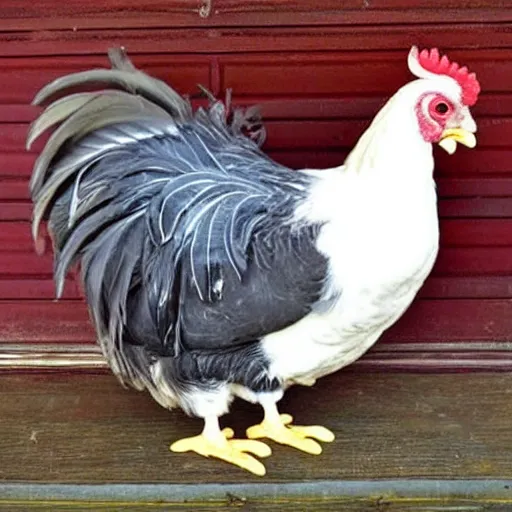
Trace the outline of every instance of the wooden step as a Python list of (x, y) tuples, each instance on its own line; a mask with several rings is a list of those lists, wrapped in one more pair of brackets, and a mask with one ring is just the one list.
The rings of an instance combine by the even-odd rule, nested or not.
[[(512, 510), (512, 436), (510, 427), (512, 412), (512, 380), (510, 374), (474, 373), (437, 374), (379, 373), (346, 370), (321, 380), (313, 388), (292, 388), (282, 401), (281, 410), (291, 413), (299, 424), (324, 424), (336, 433), (336, 442), (324, 446), (324, 454), (314, 457), (272, 443), (273, 455), (265, 461), (268, 475), (260, 479), (229, 465), (190, 454), (176, 455), (167, 450), (171, 441), (197, 433), (201, 428), (200, 420), (186, 417), (181, 411), (165, 411), (146, 394), (122, 388), (110, 374), (86, 372), (21, 373), (4, 372), (0, 377), (0, 511), (35, 510), (216, 510), (235, 507), (245, 510), (282, 510), (419, 511), (459, 510), (463, 511)], [(223, 422), (242, 436), (246, 427), (260, 420), (259, 407), (237, 401)]]

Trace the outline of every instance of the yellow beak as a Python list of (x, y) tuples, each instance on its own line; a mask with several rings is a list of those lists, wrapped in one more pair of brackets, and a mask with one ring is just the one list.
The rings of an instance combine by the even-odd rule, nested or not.
[(476, 138), (474, 134), (462, 128), (445, 129), (442, 135), (441, 139), (438, 144), (446, 151), (450, 154), (453, 154), (456, 150), (457, 146), (457, 142), (461, 143), (470, 148), (474, 148), (476, 145)]

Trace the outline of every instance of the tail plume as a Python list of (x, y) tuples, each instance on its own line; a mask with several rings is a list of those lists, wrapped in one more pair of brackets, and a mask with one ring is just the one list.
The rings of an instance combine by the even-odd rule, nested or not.
[[(54, 247), (54, 274), (58, 297), (62, 293), (66, 271), (79, 260), (88, 304), (102, 351), (121, 380), (139, 388), (152, 386), (149, 370), (152, 349), (161, 350), (162, 315), (169, 309), (158, 294), (167, 296), (174, 267), (167, 254), (175, 254), (160, 240), (156, 246), (151, 231), (166, 210), (167, 200), (161, 198), (171, 190), (186, 204), (190, 213), (200, 211), (208, 197), (196, 191), (214, 189), (198, 188), (204, 180), (201, 170), (208, 167), (211, 184), (217, 162), (210, 149), (227, 143), (231, 144), (231, 153), (225, 158), (240, 159), (239, 153), (257, 156), (262, 165), (270, 165), (258, 148), (265, 135), (256, 110), (234, 111), (228, 116), (225, 104), (207, 93), (211, 105), (193, 111), (191, 103), (166, 84), (135, 68), (122, 48), (109, 50), (111, 69), (96, 69), (67, 75), (47, 85), (36, 96), (33, 103), (39, 105), (57, 97), (32, 124), (27, 137), (27, 149), (47, 130), (54, 129), (35, 164), (30, 184), (30, 192), (34, 205), (32, 231), (37, 242), (41, 222), (46, 219)], [(184, 226), (185, 207), (173, 227), (177, 240), (189, 235)], [(75, 91), (99, 85), (105, 89), (86, 92)], [(233, 181), (225, 175), (217, 189)], [(165, 330), (174, 319), (165, 317)], [(144, 351), (138, 344), (142, 338), (145, 345)], [(162, 282), (161, 289), (155, 283), (158, 278)], [(167, 206), (180, 210), (180, 205)]]

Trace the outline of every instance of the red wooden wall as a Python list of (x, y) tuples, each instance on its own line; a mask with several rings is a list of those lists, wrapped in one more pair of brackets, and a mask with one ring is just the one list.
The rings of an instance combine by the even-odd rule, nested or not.
[(236, 103), (262, 105), (268, 133), (267, 151), (280, 161), (294, 167), (319, 167), (339, 164), (387, 97), (410, 78), (405, 59), (410, 45), (438, 46), (477, 73), (484, 91), (473, 112), (479, 126), (478, 147), (472, 151), (461, 147), (453, 158), (437, 153), (436, 179), (439, 185), (442, 247), (433, 275), (410, 310), (366, 359), (367, 365), (512, 368), (512, 237), (512, 7), (508, 1), (476, 0), (347, 0), (291, 1), (177, 0), (162, 2), (144, 0), (40, 1), (2, 0), (0, 7), (0, 345), (27, 343), (93, 343), (93, 334), (75, 282), (69, 281), (63, 301), (55, 302), (50, 251), (41, 258), (35, 255), (29, 231), (31, 209), (26, 184), (39, 146), (29, 155), (23, 148), (28, 125), (38, 111), (28, 104), (38, 89), (58, 75), (107, 64), (106, 51), (112, 45), (124, 45), (138, 66), (170, 83), (183, 93), (194, 93), (199, 82), (220, 95), (231, 86)]

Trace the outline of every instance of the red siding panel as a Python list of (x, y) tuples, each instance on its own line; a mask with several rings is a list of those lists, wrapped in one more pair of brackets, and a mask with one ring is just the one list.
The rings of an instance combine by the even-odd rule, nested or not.
[[(384, 27), (378, 26), (335, 26), (323, 27), (319, 30), (312, 27), (261, 27), (240, 29), (231, 27), (215, 29), (195, 28), (156, 28), (146, 31), (131, 29), (114, 28), (98, 30), (75, 30), (71, 28), (55, 31), (38, 31), (0, 32), (0, 56), (11, 57), (59, 55), (103, 55), (107, 47), (114, 45), (124, 45), (131, 53), (173, 53), (210, 55), (214, 53), (226, 55), (238, 52), (253, 54), (264, 52), (310, 52), (327, 51), (358, 52), (362, 50), (373, 51), (402, 51), (414, 43), (445, 48), (479, 48), (508, 49), (512, 44), (512, 34), (502, 22), (492, 23), (450, 24), (418, 24), (413, 27), (398, 23)], [(451, 52), (456, 59), (460, 52)]]
[(493, 342), (502, 341), (509, 341), (512, 327), (512, 299), (491, 299), (487, 300), (475, 299), (463, 299), (461, 300), (417, 300), (404, 315), (399, 323), (395, 324), (382, 338), (381, 342), (392, 341), (396, 343), (426, 341), (439, 343), (446, 342), (485, 341)]
[(110, 28), (114, 26), (130, 28), (147, 28), (167, 26), (180, 27), (198, 27), (301, 26), (358, 25), (400, 23), (410, 23), (483, 22), (511, 22), (512, 14), (509, 3), (505, 0), (477, 0), (465, 1), (462, 9), (459, 1), (435, 1), (423, 0), (379, 1), (363, 2), (359, 0), (344, 1), (332, 0), (263, 0), (250, 2), (238, 0), (171, 0), (164, 1), (146, 0), (109, 0), (85, 2), (78, 0), (63, 2), (52, 0), (33, 2), (21, 2), (17, 0), (3, 0), (0, 9), (3, 29), (7, 31), (36, 30), (84, 30), (94, 28)]
[[(0, 104), (11, 105), (18, 104), (26, 108), (31, 102), (36, 92), (49, 82), (62, 75), (94, 68), (109, 67), (105, 48), (101, 55), (92, 57), (86, 56), (64, 57), (60, 56), (44, 57), (31, 57), (15, 59), (0, 58)], [(135, 64), (156, 77), (173, 84), (179, 92), (184, 93), (194, 89), (198, 82), (208, 87), (210, 83), (209, 72), (209, 61), (206, 59), (175, 56), (171, 59), (165, 56), (145, 55), (134, 56), (133, 60)], [(0, 38), (0, 54), (2, 50), (2, 43)]]
[(21, 3), (15, 0), (4, 0), (0, 6), (0, 342), (92, 342), (94, 337), (76, 279), (69, 279), (62, 302), (54, 302), (51, 252), (39, 257), (34, 251), (29, 224), (31, 209), (26, 187), (40, 142), (28, 154), (23, 147), (28, 126), (39, 110), (29, 104), (38, 89), (61, 74), (107, 65), (106, 49), (113, 44), (126, 45), (136, 64), (185, 93), (196, 95), (198, 82), (219, 94), (231, 87), (238, 104), (261, 104), (268, 132), (266, 150), (276, 159), (294, 168), (338, 166), (389, 95), (411, 78), (404, 63), (409, 45), (439, 46), (477, 72), (484, 92), (473, 110), (479, 126), (478, 147), (472, 151), (461, 148), (452, 158), (436, 150), (436, 175), (440, 197), (441, 251), (432, 276), (405, 317), (387, 333), (382, 343), (510, 342), (512, 327), (512, 61), (512, 8), (509, 1), (468, 0), (462, 9), (456, 0), (389, 0), (337, 2), (333, 0), (303, 1), (286, 0), (243, 2), (232, 0), (213, 0), (210, 11), (201, 0), (174, 0), (167, 2), (120, 0)]
[(64, 301), (54, 302), (47, 300), (1, 300), (0, 305), (0, 340), (4, 342), (27, 342), (38, 343), (69, 342), (77, 343), (84, 342), (91, 342), (95, 339), (93, 331), (89, 323), (87, 310), (83, 302), (68, 302)]

